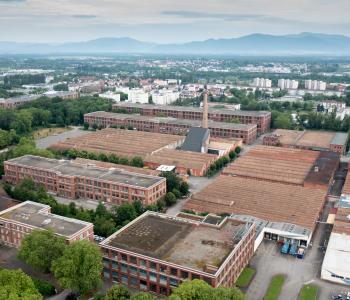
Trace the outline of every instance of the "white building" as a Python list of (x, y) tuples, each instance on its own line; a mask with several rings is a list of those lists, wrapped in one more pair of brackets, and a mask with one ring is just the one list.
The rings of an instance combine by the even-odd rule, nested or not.
[(310, 90), (316, 90), (325, 91), (327, 86), (326, 82), (314, 80), (305, 80), (305, 89)]
[(116, 102), (120, 102), (120, 94), (114, 93), (110, 91), (108, 91), (102, 94), (99, 94), (99, 97), (107, 99), (111, 99), (115, 101)]
[(278, 87), (282, 89), (282, 90), (297, 89), (298, 89), (299, 83), (299, 82), (295, 80), (285, 79), (279, 79), (278, 82)]
[(339, 111), (346, 108), (346, 104), (345, 102), (337, 101), (327, 100), (323, 100), (325, 101), (320, 102), (320, 106), (321, 104), (326, 112), (330, 112)]
[(143, 89), (130, 89), (128, 93), (128, 101), (134, 103), (138, 103), (145, 104), (149, 103), (149, 93), (143, 91)]
[(179, 99), (180, 95), (180, 93), (169, 90), (160, 90), (152, 93), (152, 100), (154, 104), (161, 105), (168, 105), (174, 102)]
[(260, 78), (255, 78), (253, 81), (253, 85), (254, 87), (263, 88), (271, 88), (272, 86), (272, 81), (270, 79)]

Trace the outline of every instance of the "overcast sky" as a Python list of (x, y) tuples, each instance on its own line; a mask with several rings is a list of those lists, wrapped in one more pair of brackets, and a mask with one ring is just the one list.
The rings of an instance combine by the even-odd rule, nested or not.
[(126, 36), (145, 41), (150, 41), (162, 43), (191, 41), (212, 38), (223, 38), (236, 37), (252, 33), (288, 34), (304, 32), (310, 32), (344, 34), (350, 36), (350, 0), (0, 0), (0, 41), (45, 42), (79, 41), (103, 37), (122, 37)]

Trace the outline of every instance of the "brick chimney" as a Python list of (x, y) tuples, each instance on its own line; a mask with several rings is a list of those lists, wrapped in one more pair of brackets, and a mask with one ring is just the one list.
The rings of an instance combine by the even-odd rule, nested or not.
[(203, 115), (202, 124), (202, 128), (208, 128), (208, 93), (206, 89), (203, 93)]

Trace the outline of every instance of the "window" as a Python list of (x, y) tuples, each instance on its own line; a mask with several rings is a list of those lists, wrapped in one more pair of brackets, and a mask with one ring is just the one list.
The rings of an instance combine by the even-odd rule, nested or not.
[(155, 282), (157, 281), (157, 277), (155, 273), (151, 272), (149, 274), (149, 280)]
[(143, 267), (146, 267), (147, 265), (145, 260), (141, 259), (139, 259), (139, 265)]
[(167, 285), (167, 277), (163, 275), (160, 275), (160, 284), (165, 285)]
[(127, 265), (125, 264), (121, 264), (121, 271), (125, 273), (127, 273)]
[(181, 278), (186, 279), (188, 279), (189, 275), (189, 273), (185, 271), (181, 271)]
[(121, 254), (121, 260), (123, 261), (127, 261), (127, 255), (123, 254)]
[(170, 278), (170, 286), (177, 287), (178, 285), (178, 281), (176, 279)]
[(160, 265), (160, 272), (165, 273), (166, 273), (167, 269), (167, 266), (163, 265)]
[(137, 262), (136, 257), (132, 256), (129, 256), (130, 263), (135, 264), (136, 266)]
[(126, 275), (122, 275), (121, 278), (122, 283), (128, 285), (128, 276)]
[(135, 287), (138, 287), (138, 279), (134, 277), (131, 277), (130, 280), (130, 284)]
[(147, 276), (147, 272), (144, 270), (140, 269), (139, 271), (139, 275), (141, 278), (145, 278), (146, 280)]
[(170, 269), (170, 274), (174, 276), (177, 276), (177, 269), (173, 268)]
[(132, 266), (130, 266), (129, 269), (130, 273), (134, 275), (137, 275), (137, 268)]
[(150, 268), (156, 270), (156, 265), (157, 267), (156, 263), (152, 262), (150, 262)]

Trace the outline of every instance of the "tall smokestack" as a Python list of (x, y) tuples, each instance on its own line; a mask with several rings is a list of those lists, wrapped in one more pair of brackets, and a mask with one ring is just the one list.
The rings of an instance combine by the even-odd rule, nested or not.
[(208, 128), (208, 93), (206, 89), (203, 93), (203, 115), (202, 124), (202, 128)]

